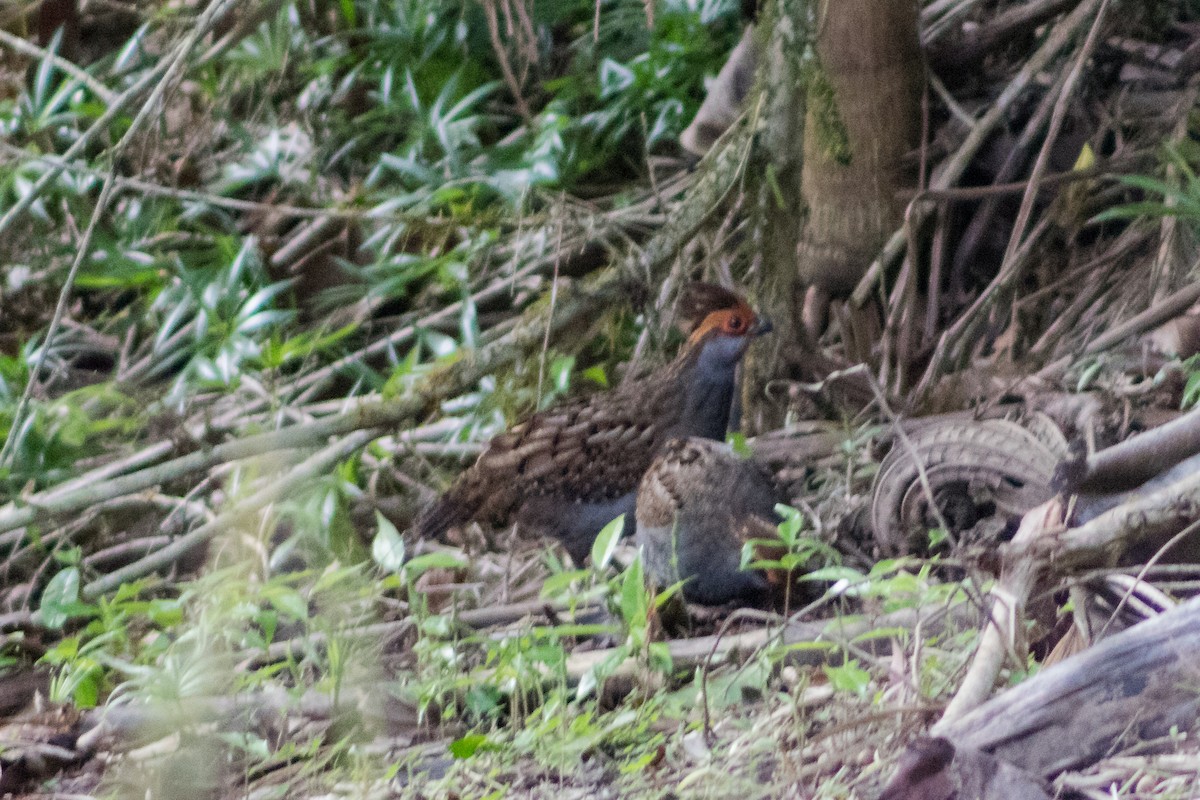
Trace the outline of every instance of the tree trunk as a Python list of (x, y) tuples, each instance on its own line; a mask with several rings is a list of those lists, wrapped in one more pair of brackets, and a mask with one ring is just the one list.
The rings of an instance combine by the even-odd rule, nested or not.
[(746, 424), (753, 429), (780, 425), (783, 409), (764, 393), (768, 381), (777, 377), (813, 378), (812, 346), (795, 347), (794, 342), (807, 342), (823, 325), (823, 308), (803, 312), (807, 290), (818, 300), (850, 293), (887, 237), (900, 225), (904, 209), (898, 191), (911, 183), (905, 157), (916, 148), (920, 128), (919, 99), (924, 72), (917, 31), (917, 4), (910, 0), (841, 0), (813, 5), (818, 16), (809, 23), (801, 17), (804, 3), (780, 2), (779, 24), (814, 27), (816, 60), (804, 66), (800, 80), (789, 80), (789, 70), (779, 68), (780, 53), (767, 52), (769, 91), (790, 97), (790, 109), (804, 109), (802, 149), (797, 131), (767, 139), (775, 169), (766, 202), (758, 294), (767, 311), (778, 318), (775, 346), (760, 348), (747, 366)]

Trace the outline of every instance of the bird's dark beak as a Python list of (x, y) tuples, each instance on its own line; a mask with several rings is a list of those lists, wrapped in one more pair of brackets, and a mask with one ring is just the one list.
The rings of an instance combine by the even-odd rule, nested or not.
[(758, 317), (751, 331), (752, 337), (757, 337), (769, 333), (773, 330), (773, 325), (769, 319), (764, 317)]

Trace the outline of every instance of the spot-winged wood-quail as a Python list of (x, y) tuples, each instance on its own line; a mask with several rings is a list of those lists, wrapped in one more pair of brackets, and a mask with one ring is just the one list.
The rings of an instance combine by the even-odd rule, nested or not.
[[(642, 551), (645, 574), (661, 589), (683, 579), (682, 594), (687, 601), (709, 605), (735, 602), (758, 606), (772, 601), (781, 590), (780, 578), (761, 571), (740, 569), (743, 546), (752, 540), (774, 540), (779, 519), (774, 509), (783, 497), (768, 470), (752, 460), (739, 458), (727, 444), (704, 439), (690, 438), (668, 440), (640, 482), (636, 507), (636, 541)], [(756, 547), (756, 555), (771, 555), (760, 551), (767, 548)]]
[(725, 438), (739, 363), (755, 337), (771, 329), (738, 294), (709, 283), (692, 283), (683, 289), (676, 317), (688, 338), (673, 362), (612, 391), (563, 403), (531, 416), (490, 441), (484, 452), (418, 520), (416, 529), (422, 536), (435, 537), (473, 520), (499, 527), (515, 521), (525, 530), (559, 539), (577, 564), (583, 563), (600, 528), (620, 514), (626, 514), (626, 531), (632, 531), (638, 482), (665, 442), (677, 437)]

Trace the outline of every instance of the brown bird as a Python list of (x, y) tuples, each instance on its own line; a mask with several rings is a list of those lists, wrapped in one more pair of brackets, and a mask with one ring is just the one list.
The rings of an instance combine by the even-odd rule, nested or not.
[(642, 479), (636, 500), (637, 542), (642, 549), (644, 570), (652, 582), (662, 589), (683, 579), (682, 594), (687, 601), (715, 606), (733, 601), (762, 606), (770, 601), (782, 579), (759, 571), (740, 569), (743, 546), (752, 539), (774, 539), (779, 518), (773, 509), (782, 498), (770, 474), (755, 461), (739, 458), (726, 444), (709, 440), (694, 438), (668, 440)]
[(500, 527), (514, 521), (527, 530), (559, 539), (577, 564), (583, 563), (600, 528), (621, 514), (626, 514), (626, 532), (632, 531), (638, 482), (663, 444), (671, 438), (693, 436), (722, 440), (726, 434), (734, 392), (737, 366), (754, 337), (770, 330), (741, 297), (715, 284), (695, 283), (685, 288), (677, 314), (688, 340), (674, 361), (659, 370), (625, 384), (612, 392), (566, 402), (534, 415), (493, 439), (478, 459), (416, 523), (421, 536), (437, 537), (448, 529), (475, 520)]

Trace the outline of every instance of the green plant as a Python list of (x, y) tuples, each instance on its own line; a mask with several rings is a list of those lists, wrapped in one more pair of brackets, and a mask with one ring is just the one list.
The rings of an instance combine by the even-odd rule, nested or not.
[(1178, 181), (1174, 182), (1146, 175), (1127, 175), (1117, 178), (1122, 184), (1146, 194), (1150, 198), (1112, 207), (1095, 216), (1092, 221), (1099, 222), (1121, 219), (1132, 219), (1145, 216), (1156, 217), (1172, 216), (1182, 219), (1194, 226), (1200, 225), (1200, 180), (1192, 165), (1200, 162), (1200, 144), (1186, 139), (1181, 142), (1169, 144), (1163, 148), (1163, 160), (1178, 174)]
[[(776, 539), (751, 539), (743, 545), (741, 565), (742, 569), (759, 569), (782, 571), (785, 577), (785, 610), (791, 608), (791, 594), (794, 583), (797, 579), (810, 582), (840, 579), (844, 574), (838, 569), (840, 554), (831, 546), (815, 537), (802, 535), (804, 520), (802, 513), (792, 507), (781, 504), (774, 509), (782, 518), (776, 529)], [(808, 569), (816, 558), (822, 562), (821, 569)], [(779, 555), (760, 559), (759, 552)], [(797, 576), (799, 570), (805, 570), (805, 575)]]

